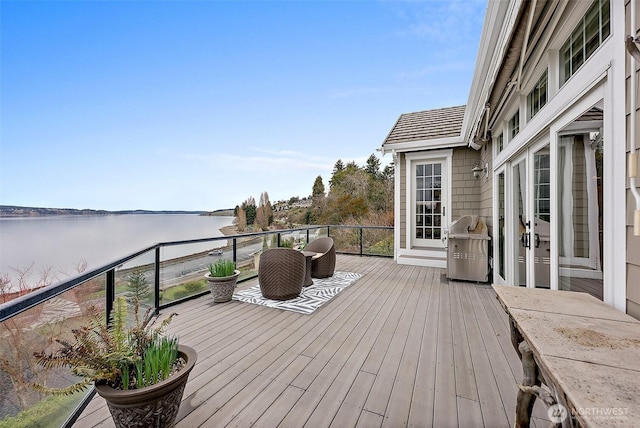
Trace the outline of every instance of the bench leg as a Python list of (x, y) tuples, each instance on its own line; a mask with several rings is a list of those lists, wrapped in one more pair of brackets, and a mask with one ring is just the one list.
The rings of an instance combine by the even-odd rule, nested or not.
[(509, 316), (510, 336), (511, 341), (514, 348), (517, 354), (519, 359), (523, 358), (519, 349), (519, 345), (524, 339), (522, 335), (516, 326), (515, 322), (511, 316)]
[(533, 357), (533, 353), (526, 341), (523, 340), (518, 346), (519, 351), (523, 368), (523, 377), (522, 384), (519, 388), (517, 396), (515, 422), (514, 426), (517, 428), (528, 428), (530, 424), (530, 420), (536, 397), (531, 388), (540, 385), (537, 366)]

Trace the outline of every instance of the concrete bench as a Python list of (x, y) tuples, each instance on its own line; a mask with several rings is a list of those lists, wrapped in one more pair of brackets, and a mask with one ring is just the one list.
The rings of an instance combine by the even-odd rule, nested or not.
[(550, 420), (561, 427), (610, 427), (637, 427), (640, 422), (640, 322), (585, 293), (506, 286), (494, 286), (499, 301), (509, 316), (512, 343), (522, 362), (523, 368), (523, 382), (518, 387), (515, 421), (515, 427), (528, 427), (534, 402), (540, 398), (548, 407)]

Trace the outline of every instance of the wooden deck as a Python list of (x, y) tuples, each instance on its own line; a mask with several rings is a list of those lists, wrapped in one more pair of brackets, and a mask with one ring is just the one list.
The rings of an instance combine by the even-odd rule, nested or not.
[[(490, 286), (472, 283), (448, 281), (441, 269), (398, 265), (389, 259), (338, 255), (337, 270), (362, 273), (364, 277), (312, 314), (305, 315), (238, 302), (214, 304), (208, 296), (172, 308), (179, 314), (172, 323), (172, 331), (180, 334), (181, 341), (198, 350), (198, 360), (186, 387), (177, 426), (186, 428), (235, 426), (286, 427), (431, 427), (513, 427), (517, 385), (521, 378), (521, 366), (510, 341), (507, 317)], [(76, 423), (78, 427), (98, 426), (112, 427), (113, 423), (103, 400), (96, 396)], [(533, 426), (549, 426), (545, 410), (535, 405)]]

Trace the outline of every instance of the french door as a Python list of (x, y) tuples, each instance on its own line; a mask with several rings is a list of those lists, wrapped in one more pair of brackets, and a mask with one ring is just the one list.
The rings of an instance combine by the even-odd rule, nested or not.
[[(512, 282), (520, 286), (550, 288), (551, 248), (550, 226), (551, 220), (551, 176), (549, 143), (536, 145), (511, 162), (510, 176), (511, 190), (511, 214), (510, 218), (512, 246), (514, 256), (512, 261), (513, 271)], [(499, 254), (499, 258), (504, 259), (504, 255)]]

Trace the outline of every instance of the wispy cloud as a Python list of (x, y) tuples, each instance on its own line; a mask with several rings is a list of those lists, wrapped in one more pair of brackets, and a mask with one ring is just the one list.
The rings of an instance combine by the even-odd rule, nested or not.
[(343, 98), (348, 98), (358, 96), (368, 95), (382, 93), (386, 91), (386, 90), (382, 88), (368, 87), (356, 87), (352, 88), (335, 89), (330, 91), (328, 97), (332, 99)]
[(243, 154), (229, 153), (205, 154), (191, 153), (182, 155), (184, 158), (192, 161), (197, 160), (217, 169), (222, 170), (229, 169), (235, 171), (269, 171), (274, 174), (280, 174), (284, 173), (289, 174), (293, 171), (316, 171), (321, 172), (330, 171), (333, 167), (335, 159), (330, 159), (326, 157), (310, 156), (301, 152), (285, 150), (251, 149), (248, 153)]
[(436, 43), (448, 45), (469, 41), (472, 35), (474, 41), (477, 35), (469, 33), (476, 27), (472, 23), (482, 22), (487, 1), (452, 0), (453, 1), (403, 2), (396, 2), (390, 3), (396, 13), (405, 23), (405, 27), (396, 31), (397, 35), (405, 37), (420, 37)]
[(456, 71), (473, 71), (475, 64), (469, 60), (464, 61), (442, 62), (427, 65), (419, 69), (411, 71), (400, 72), (395, 75), (395, 77), (400, 79), (411, 78), (417, 78), (429, 75), (440, 75), (444, 73)]

